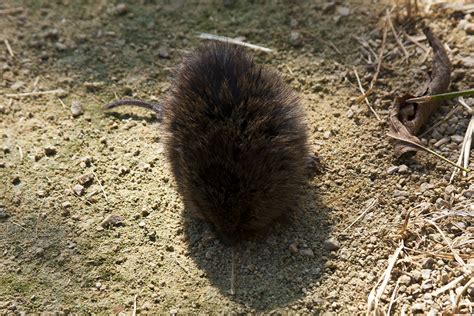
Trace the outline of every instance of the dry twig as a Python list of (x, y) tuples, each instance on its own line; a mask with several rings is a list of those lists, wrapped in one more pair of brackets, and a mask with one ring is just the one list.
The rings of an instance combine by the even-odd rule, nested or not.
[(21, 93), (11, 94), (5, 94), (5, 96), (10, 98), (21, 97), (37, 96), (50, 94), (54, 94), (61, 95), (65, 94), (65, 90), (61, 89), (57, 89), (53, 90), (44, 91), (32, 92)]
[(14, 54), (12, 49), (10, 45), (8, 40), (6, 39), (4, 39), (4, 42), (7, 49), (11, 57), (14, 57)]
[(342, 230), (341, 234), (343, 233), (351, 227), (359, 220), (370, 210), (377, 204), (378, 200), (377, 198), (372, 198), (368, 204), (367, 202), (367, 206), (366, 208), (352, 223), (343, 230)]
[(134, 298), (134, 303), (133, 307), (132, 316), (136, 316), (137, 304), (137, 300), (138, 294), (136, 294)]
[(406, 60), (407, 59), (411, 56), (409, 54), (403, 45), (403, 43), (401, 42), (399, 37), (395, 29), (391, 20), (390, 15), (388, 15), (388, 23), (391, 29), (397, 43), (400, 47), (405, 55)]
[(198, 36), (199, 38), (204, 39), (217, 41), (229, 43), (246, 47), (253, 49), (260, 50), (266, 52), (271, 52), (274, 50), (265, 47), (248, 43), (228, 37), (220, 36), (207, 33), (200, 33)]
[(370, 293), (368, 299), (368, 311), (373, 310), (377, 313), (379, 300), (383, 293), (390, 279), (391, 273), (392, 270), (404, 245), (403, 241), (401, 241), (395, 252), (389, 260), (387, 268), (383, 274), (382, 273), (383, 281), (377, 291), (376, 289), (379, 281), (375, 286)]
[(459, 312), (459, 305), (461, 298), (467, 290), (468, 289), (470, 285), (474, 283), (474, 278), (471, 278), (465, 285), (457, 295), (455, 301), (452, 312), (455, 314)]
[[(360, 92), (361, 92), (364, 96), (366, 92), (362, 86), (360, 79), (357, 72), (356, 68), (354, 67), (353, 69), (357, 80)], [(367, 105), (372, 112), (375, 116), (377, 119), (377, 120), (381, 121), (381, 120), (379, 116), (373, 108), (367, 98), (368, 97), (363, 98), (365, 99)]]
[(382, 41), (380, 52), (378, 58), (378, 62), (377, 66), (376, 71), (369, 86), (369, 91), (372, 90), (372, 89), (376, 82), (380, 71), (382, 62), (383, 60), (383, 56), (385, 48), (386, 38), (388, 28), (387, 24), (387, 20), (389, 19), (390, 10), (387, 10), (387, 16), (386, 16), (384, 25)]

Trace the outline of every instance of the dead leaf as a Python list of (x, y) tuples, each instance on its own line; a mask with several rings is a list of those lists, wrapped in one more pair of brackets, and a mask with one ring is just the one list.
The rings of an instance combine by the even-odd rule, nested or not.
[(434, 35), (429, 27), (423, 25), (422, 29), (429, 42), (434, 54), (433, 59), (432, 71), (429, 80), (413, 95), (407, 94), (401, 97), (396, 97), (395, 101), (390, 110), (390, 134), (395, 135), (397, 139), (391, 138), (394, 146), (394, 156), (398, 158), (407, 154), (414, 154), (420, 149), (415, 146), (403, 141), (403, 139), (420, 144), (420, 140), (416, 136), (421, 129), (426, 123), (433, 112), (437, 110), (441, 102), (437, 101), (430, 101), (422, 103), (406, 103), (405, 101), (410, 98), (443, 93), (448, 89), (450, 83), (451, 71), (451, 64), (443, 45), (438, 38)]

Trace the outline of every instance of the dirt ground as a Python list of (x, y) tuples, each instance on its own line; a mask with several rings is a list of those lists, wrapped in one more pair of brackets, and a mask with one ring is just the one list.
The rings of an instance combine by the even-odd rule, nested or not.
[[(376, 70), (387, 4), (342, 1), (337, 5), (320, 1), (233, 1), (199, 1), (192, 5), (182, 1), (129, 1), (126, 5), (104, 1), (5, 1), (0, 4), (0, 124), (2, 148), (0, 154), (0, 312), (8, 313), (48, 311), (110, 313), (132, 313), (135, 302), (137, 312), (183, 313), (238, 312), (279, 312), (365, 314), (369, 295), (387, 268), (389, 259), (404, 241), (397, 261), (378, 300), (378, 309), (395, 313), (422, 313), (451, 312), (456, 304), (459, 312), (471, 313), (474, 290), (472, 285), (473, 249), (474, 177), (458, 174), (449, 185), (453, 167), (422, 151), (409, 160), (395, 161), (387, 136), (389, 107), (397, 94), (412, 92), (423, 83), (431, 65), (431, 55), (417, 23), (403, 24), (404, 9), (391, 17), (410, 56), (406, 57), (389, 29), (381, 71), (372, 94), (367, 98), (381, 119), (376, 118), (361, 99), (354, 71), (355, 67), (366, 90)], [(172, 68), (202, 41), (196, 36), (200, 32), (236, 37), (273, 49), (272, 53), (252, 51), (258, 62), (276, 68), (301, 97), (307, 116), (311, 144), (325, 168), (307, 183), (301, 205), (289, 226), (276, 228), (266, 239), (247, 243), (236, 249), (236, 294), (229, 294), (232, 250), (219, 242), (204, 224), (187, 217), (163, 153), (159, 123), (152, 113), (132, 107), (106, 113), (101, 106), (118, 97), (130, 96), (156, 101), (168, 90)], [(418, 12), (447, 46), (453, 66), (452, 91), (473, 88), (474, 36), (466, 26), (474, 20), (468, 13), (433, 5), (429, 12)], [(462, 138), (469, 122), (469, 112), (454, 101), (445, 103), (429, 122), (433, 126), (454, 109), (451, 118), (422, 137), (424, 143), (454, 161), (458, 160)], [(22, 96), (18, 93), (48, 91), (45, 95)], [(401, 30), (418, 39), (420, 45), (414, 45)], [(455, 284), (438, 293), (439, 289), (457, 280)], [(471, 151), (470, 168), (474, 169), (474, 158)]]

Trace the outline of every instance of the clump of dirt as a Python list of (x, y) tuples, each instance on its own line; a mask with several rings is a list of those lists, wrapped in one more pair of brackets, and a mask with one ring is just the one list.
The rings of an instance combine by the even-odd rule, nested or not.
[[(420, 85), (431, 59), (420, 29), (409, 32), (421, 45), (414, 44), (401, 32), (403, 25), (394, 20), (410, 58), (406, 57), (389, 31), (381, 71), (368, 100), (382, 119), (378, 121), (360, 100), (360, 94), (352, 68), (356, 67), (366, 88), (375, 72), (383, 31), (380, 22), (386, 11), (385, 5), (351, 3), (301, 3), (271, 2), (259, 4), (243, 1), (219, 1), (191, 6), (183, 2), (99, 3), (34, 1), (17, 1), (0, 6), (2, 36), (0, 98), (1, 149), (0, 154), (0, 310), (7, 312), (49, 311), (111, 313), (138, 311), (182, 313), (195, 312), (313, 312), (364, 313), (367, 309), (367, 297), (386, 269), (388, 260), (403, 239), (404, 246), (377, 305), (385, 310), (419, 312), (452, 311), (450, 295), (460, 294), (458, 311), (466, 313), (473, 293), (465, 266), (472, 267), (472, 175), (458, 175), (450, 185), (451, 167), (422, 152), (405, 161), (394, 161), (386, 133), (389, 107), (394, 96)], [(237, 250), (236, 295), (230, 295), (231, 250), (218, 242), (206, 226), (187, 217), (164, 157), (158, 122), (153, 113), (131, 107), (106, 114), (101, 107), (117, 97), (129, 96), (156, 101), (168, 88), (171, 69), (200, 42), (194, 32), (204, 32), (234, 37), (244, 37), (247, 41), (274, 49), (275, 53), (253, 52), (258, 62), (276, 68), (301, 97), (307, 114), (311, 144), (325, 166), (325, 173), (315, 176), (305, 187), (305, 199), (290, 225), (278, 228), (265, 240), (249, 243)], [(452, 91), (472, 87), (473, 35), (466, 26), (473, 23), (471, 15), (435, 5), (425, 19), (447, 47), (453, 66)], [(421, 142), (456, 161), (470, 115), (464, 107), (448, 102), (430, 119), (431, 126), (452, 112), (446, 122), (421, 137)], [(454, 287), (438, 293), (440, 288), (458, 279)], [(466, 265), (453, 256), (450, 245)]]

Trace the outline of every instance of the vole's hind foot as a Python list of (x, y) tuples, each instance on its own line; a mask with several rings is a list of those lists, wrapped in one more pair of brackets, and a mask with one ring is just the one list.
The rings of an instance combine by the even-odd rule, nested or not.
[(151, 110), (156, 113), (155, 114), (156, 118), (160, 121), (162, 120), (163, 116), (163, 109), (161, 105), (159, 104), (145, 101), (136, 99), (123, 99), (119, 100), (116, 100), (104, 106), (105, 109), (109, 109), (114, 108), (119, 106), (128, 105), (136, 106)]
[(320, 160), (318, 156), (312, 153), (310, 153), (307, 157), (307, 172), (308, 176), (312, 177), (318, 174), (322, 174), (324, 171), (324, 167)]

